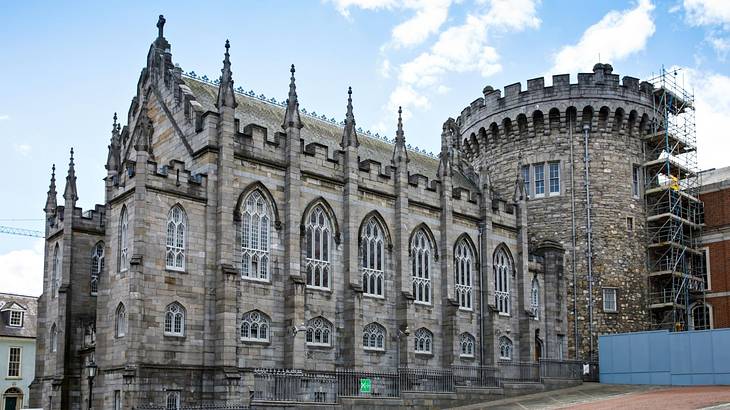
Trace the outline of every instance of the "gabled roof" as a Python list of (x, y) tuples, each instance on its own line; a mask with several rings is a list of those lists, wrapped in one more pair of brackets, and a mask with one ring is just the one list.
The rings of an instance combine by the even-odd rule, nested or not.
[(4, 303), (0, 308), (0, 312), (8, 311), (10, 310), (14, 310), (27, 311), (27, 309), (21, 305), (13, 301), (11, 301)]
[[(32, 296), (28, 296), (12, 294), (0, 293), (0, 314), (0, 336), (7, 337), (32, 338), (36, 338), (37, 314), (37, 308), (38, 298)], [(9, 311), (23, 311), (24, 315), (22, 327), (11, 326), (7, 323)]]

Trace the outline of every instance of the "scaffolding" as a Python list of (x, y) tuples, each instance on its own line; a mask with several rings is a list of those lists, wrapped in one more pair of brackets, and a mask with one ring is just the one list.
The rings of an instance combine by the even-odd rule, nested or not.
[(698, 246), (703, 224), (703, 205), (699, 199), (700, 177), (697, 161), (694, 96), (678, 83), (678, 70), (667, 71), (662, 67), (660, 74), (648, 81), (653, 84), (653, 99), (654, 115), (649, 128), (643, 134), (645, 161), (642, 165), (645, 182), (644, 193), (647, 217), (647, 257), (649, 276), (649, 306), (652, 328), (680, 331), (689, 329), (692, 303), (703, 301), (707, 281), (704, 254)]

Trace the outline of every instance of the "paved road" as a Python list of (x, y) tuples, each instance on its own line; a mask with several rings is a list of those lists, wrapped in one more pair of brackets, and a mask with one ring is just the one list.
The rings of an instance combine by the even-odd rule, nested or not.
[(572, 409), (579, 410), (596, 409), (600, 410), (619, 409), (655, 409), (659, 410), (680, 409), (725, 409), (730, 410), (730, 386), (701, 386), (681, 387), (630, 385), (612, 385), (593, 383), (586, 383), (581, 386), (565, 389), (523, 396), (467, 406), (457, 408), (461, 410), (499, 409), (517, 409), (522, 410), (531, 409)]

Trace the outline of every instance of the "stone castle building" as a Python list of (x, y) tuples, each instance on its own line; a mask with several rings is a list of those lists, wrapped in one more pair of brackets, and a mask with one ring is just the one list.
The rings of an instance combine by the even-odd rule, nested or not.
[[(600, 333), (646, 329), (648, 323), (643, 225), (645, 218), (637, 174), (642, 158), (641, 134), (647, 132), (651, 105), (651, 86), (626, 76), (621, 84), (609, 65), (597, 65), (592, 74), (579, 74), (579, 84), (570, 84), (568, 75), (555, 76), (550, 88), (541, 79), (529, 80), (526, 93), (517, 84), (506, 87), (504, 97), (490, 87), (455, 119), (444, 122), (438, 159), (408, 146), (399, 111), (394, 142), (386, 142), (356, 128), (351, 89), (347, 95), (345, 120), (342, 124), (300, 112), (293, 65), (287, 101), (266, 100), (235, 87), (227, 41), (220, 78), (213, 83), (186, 73), (173, 63), (170, 44), (163, 35), (164, 19), (160, 16), (158, 37), (152, 43), (124, 126), (113, 121), (107, 166), (105, 203), (85, 212), (75, 206), (78, 196), (72, 151), (61, 205), (56, 202), (55, 173), (48, 192), (44, 292), (39, 301), (36, 378), (31, 388), (31, 405), (50, 409), (87, 407), (91, 396), (94, 408), (131, 408), (140, 404), (173, 405), (246, 400), (253, 389), (251, 371), (257, 368), (319, 369), (440, 368), (592, 355), (591, 337)], [(591, 216), (586, 219), (583, 149), (589, 139)], [(587, 220), (593, 221), (593, 238), (586, 237)]]

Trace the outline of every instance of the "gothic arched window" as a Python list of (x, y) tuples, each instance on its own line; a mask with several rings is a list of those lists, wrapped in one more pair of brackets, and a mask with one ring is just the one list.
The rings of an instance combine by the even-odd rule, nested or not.
[(475, 342), (475, 338), (467, 332), (465, 332), (460, 335), (460, 356), (463, 357), (470, 358), (474, 357)]
[(463, 238), (458, 244), (454, 256), (454, 261), (456, 280), (456, 295), (460, 309), (473, 310), (473, 275), (474, 269), (473, 254), (471, 248)]
[(57, 296), (57, 292), (60, 284), (61, 270), (60, 252), (58, 243), (56, 243), (53, 253), (53, 257), (51, 275), (51, 284), (50, 282), (51, 290), (51, 297), (54, 298)]
[(511, 311), (511, 276), (513, 268), (512, 267), (511, 259), (503, 247), (499, 247), (494, 254), (493, 263), (495, 287), (495, 302), (499, 314), (506, 315), (510, 315)]
[(242, 317), (240, 332), (240, 338), (242, 341), (255, 342), (268, 342), (270, 339), (270, 332), (271, 322), (268, 316), (257, 310), (253, 310), (245, 313)]
[(307, 345), (316, 346), (331, 346), (333, 328), (331, 323), (322, 317), (317, 317), (308, 321), (307, 326), (306, 341)]
[(433, 334), (428, 329), (424, 328), (420, 328), (415, 332), (414, 337), (414, 347), (415, 353), (419, 353), (432, 354)]
[(331, 284), (331, 255), (330, 246), (332, 234), (332, 225), (330, 219), (322, 205), (317, 205), (310, 213), (306, 223), (306, 259), (305, 263), (306, 269), (306, 286), (312, 288), (329, 289)]
[(166, 399), (166, 405), (165, 410), (180, 410), (181, 403), (180, 402), (180, 392), (178, 391), (168, 391)]
[(185, 212), (180, 205), (175, 205), (168, 213), (167, 225), (166, 248), (166, 268), (173, 270), (185, 270), (185, 265), (186, 229), (187, 220)]
[(706, 330), (712, 328), (710, 310), (709, 306), (703, 303), (699, 302), (692, 307), (691, 312), (692, 325), (691, 328), (693, 330)]
[(382, 227), (375, 217), (371, 217), (362, 232), (361, 241), (361, 261), (363, 293), (369, 296), (384, 297), (384, 232)]
[(90, 294), (93, 296), (97, 295), (100, 276), (104, 268), (105, 254), (104, 246), (104, 242), (98, 242), (92, 250), (91, 261), (90, 288)]
[(243, 203), (241, 213), (241, 277), (249, 279), (267, 281), (270, 275), (271, 208), (259, 189), (249, 194)]
[(381, 351), (385, 350), (385, 341), (386, 333), (385, 328), (381, 325), (375, 322), (373, 322), (365, 326), (363, 330), (363, 348), (366, 350), (376, 350)]
[(50, 335), (50, 351), (52, 352), (56, 352), (57, 350), (58, 332), (56, 324), (54, 323), (51, 328)]
[(539, 314), (540, 286), (537, 278), (536, 277), (532, 279), (531, 290), (531, 294), (530, 303), (531, 311), (535, 319), (535, 320), (539, 319)]
[(179, 303), (175, 302), (167, 306), (164, 324), (164, 334), (168, 336), (176, 336), (180, 337), (184, 336), (185, 326), (185, 309)]
[(119, 271), (122, 272), (127, 271), (129, 267), (129, 260), (128, 227), (129, 229), (128, 220), (127, 209), (124, 205), (120, 213), (119, 235)]
[(415, 299), (415, 303), (426, 304), (431, 304), (431, 282), (430, 267), (431, 243), (422, 228), (413, 237), (411, 245), (412, 279), (412, 287), (413, 295)]
[(509, 338), (505, 336), (502, 336), (499, 338), (500, 360), (512, 360), (513, 344)]
[(127, 318), (126, 309), (124, 305), (120, 303), (117, 308), (115, 314), (115, 336), (118, 338), (125, 337), (127, 330)]

